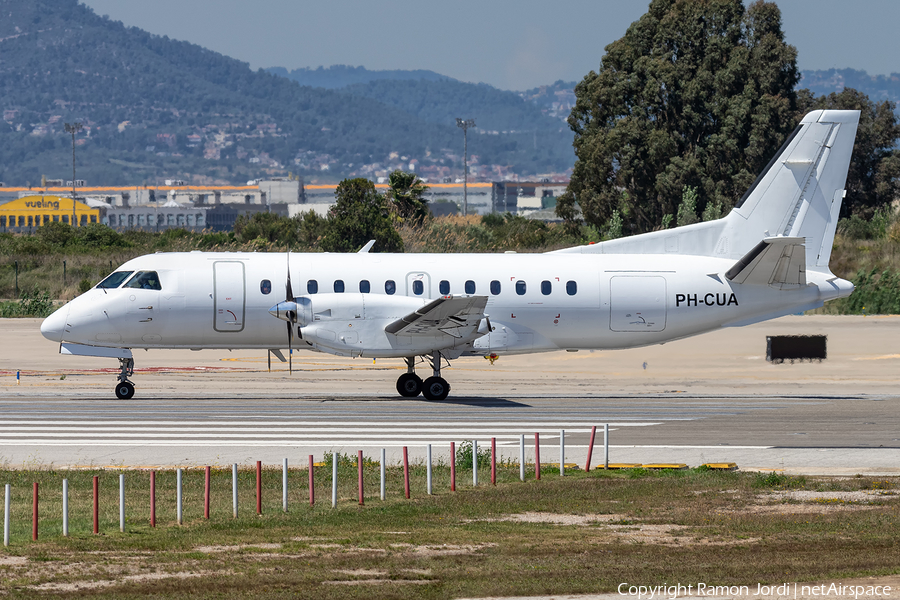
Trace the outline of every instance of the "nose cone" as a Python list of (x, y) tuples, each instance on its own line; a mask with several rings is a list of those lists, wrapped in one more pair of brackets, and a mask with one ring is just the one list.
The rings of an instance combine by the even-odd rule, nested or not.
[(41, 325), (41, 332), (44, 337), (55, 342), (61, 342), (66, 328), (69, 306), (67, 305), (58, 309), (44, 320)]
[(291, 301), (284, 301), (286, 302), (281, 302), (269, 309), (269, 313), (276, 318), (290, 322), (296, 322), (296, 316), (297, 306), (295, 302)]

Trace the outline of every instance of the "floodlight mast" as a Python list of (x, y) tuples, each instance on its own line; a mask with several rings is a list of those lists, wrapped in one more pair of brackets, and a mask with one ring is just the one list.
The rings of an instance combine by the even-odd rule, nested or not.
[(464, 133), (464, 203), (463, 212), (464, 216), (467, 216), (467, 177), (468, 173), (467, 158), (467, 129), (470, 127), (475, 127), (475, 119), (467, 119), (457, 118), (456, 121), (458, 127), (463, 129)]
[(72, 165), (73, 169), (72, 188), (73, 211), (72, 222), (72, 227), (76, 226), (76, 188), (75, 153), (75, 134), (83, 129), (83, 126), (81, 122), (76, 122), (74, 123), (65, 123), (64, 128), (66, 132), (71, 133), (72, 137)]

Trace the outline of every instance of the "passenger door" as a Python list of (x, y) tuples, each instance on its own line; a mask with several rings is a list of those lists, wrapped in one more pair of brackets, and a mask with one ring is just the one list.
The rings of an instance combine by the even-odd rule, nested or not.
[(246, 284), (245, 267), (243, 263), (238, 261), (216, 261), (214, 265), (214, 330), (218, 332), (241, 332), (244, 328), (245, 313), (246, 307), (245, 296)]

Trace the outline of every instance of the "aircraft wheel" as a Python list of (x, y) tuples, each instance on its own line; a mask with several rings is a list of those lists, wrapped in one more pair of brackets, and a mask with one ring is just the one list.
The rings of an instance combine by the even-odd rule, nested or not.
[(422, 391), (423, 396), (429, 400), (443, 400), (449, 395), (450, 387), (446, 380), (440, 377), (430, 377), (424, 381)]
[(132, 398), (134, 394), (135, 390), (134, 385), (128, 381), (124, 381), (116, 385), (115, 392), (118, 399), (126, 400)]
[(409, 398), (418, 396), (422, 390), (422, 379), (417, 375), (413, 373), (405, 373), (398, 378), (396, 387), (399, 394), (404, 397), (409, 397)]

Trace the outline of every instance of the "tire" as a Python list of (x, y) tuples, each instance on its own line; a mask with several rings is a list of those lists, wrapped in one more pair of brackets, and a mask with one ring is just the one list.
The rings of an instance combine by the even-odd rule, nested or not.
[(405, 373), (398, 378), (396, 387), (399, 394), (404, 397), (411, 398), (416, 397), (422, 392), (422, 379), (417, 375), (413, 373)]
[(135, 390), (134, 385), (129, 382), (125, 381), (126, 382), (121, 382), (116, 386), (115, 391), (117, 398), (123, 400), (127, 400), (133, 397)]
[(437, 377), (430, 377), (424, 381), (422, 391), (423, 396), (429, 400), (444, 400), (448, 395), (450, 390), (450, 386), (443, 378)]

